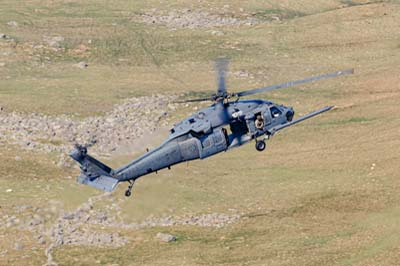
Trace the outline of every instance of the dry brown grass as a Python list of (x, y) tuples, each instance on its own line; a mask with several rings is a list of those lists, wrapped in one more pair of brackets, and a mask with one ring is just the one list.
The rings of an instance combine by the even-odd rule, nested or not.
[[(358, 5), (361, 1), (251, 1), (244, 7), (246, 12), (259, 12), (271, 9), (292, 9), (308, 15), (279, 22), (270, 22), (252, 27), (222, 29), (226, 34), (218, 38), (205, 30), (169, 31), (165, 28), (127, 23), (120, 10), (140, 11), (158, 5), (158, 0), (131, 4), (121, 1), (111, 4), (105, 1), (31, 1), (23, 5), (4, 0), (0, 5), (0, 30), (18, 39), (17, 49), (1, 43), (0, 51), (16, 53), (4, 58), (8, 66), (0, 69), (0, 76), (10, 78), (0, 79), (0, 104), (8, 110), (91, 115), (108, 109), (123, 98), (143, 94), (213, 90), (214, 80), (210, 60), (219, 53), (232, 56), (232, 70), (244, 69), (256, 75), (254, 79), (229, 78), (229, 85), (232, 90), (250, 88), (354, 66), (356, 72), (352, 77), (340, 78), (259, 96), (294, 106), (299, 115), (325, 105), (337, 105), (336, 110), (287, 130), (272, 138), (265, 153), (256, 153), (252, 145), (202, 161), (177, 166), (170, 171), (148, 176), (137, 182), (134, 198), (123, 201), (126, 221), (138, 221), (151, 214), (162, 215), (173, 209), (176, 214), (191, 213), (225, 212), (232, 207), (244, 214), (239, 223), (222, 229), (212, 229), (183, 226), (123, 232), (133, 241), (121, 249), (66, 247), (58, 248), (54, 256), (61, 265), (178, 265), (397, 265), (399, 258), (399, 199), (400, 180), (399, 155), (400, 150), (399, 129), (399, 49), (400, 7), (396, 1)], [(1, 151), (1, 216), (10, 213), (13, 206), (30, 201), (39, 206), (52, 199), (57, 199), (72, 208), (97, 192), (62, 177), (73, 173), (62, 173), (50, 162), (52, 155), (24, 153), (14, 146)], [(0, 247), (9, 251), (0, 261), (4, 265), (41, 264), (44, 259), (26, 251), (35, 246), (37, 254), (43, 254), (29, 235), (3, 228)], [(66, 38), (65, 51), (60, 58), (50, 53), (51, 63), (45, 63), (43, 68), (32, 67), (28, 51), (22, 49), (28, 42), (39, 42), (44, 34), (60, 34)], [(73, 56), (68, 51), (88, 39), (95, 40), (91, 52), (82, 57), (91, 64), (87, 70), (74, 69), (71, 65), (82, 58)], [(153, 237), (159, 231), (165, 231), (179, 236), (177, 243), (161, 244)], [(9, 238), (23, 236), (27, 247), (22, 251), (14, 250)], [(220, 8), (227, 4), (237, 11), (243, 5), (238, 1), (223, 1), (209, 5)], [(111, 39), (133, 44), (121, 55), (116, 43)], [(11, 30), (4, 24), (10, 20), (18, 20), (22, 26)], [(184, 7), (182, 2), (174, 2), (164, 9)], [(110, 162), (114, 166), (128, 159), (122, 156)], [(207, 6), (208, 2), (193, 2), (193, 7)], [(141, 36), (146, 46), (134, 41), (135, 36)], [(120, 187), (114, 196), (120, 199), (124, 188)], [(16, 154), (24, 158), (23, 162), (14, 161)], [(7, 188), (12, 188), (16, 193), (2, 193)], [(38, 260), (22, 258), (24, 253)], [(128, 58), (128, 62), (117, 59)]]

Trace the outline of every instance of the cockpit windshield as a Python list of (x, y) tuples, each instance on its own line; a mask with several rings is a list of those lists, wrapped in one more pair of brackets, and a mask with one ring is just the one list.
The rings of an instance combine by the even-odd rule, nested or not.
[(270, 109), (272, 117), (275, 118), (279, 117), (282, 113), (277, 107), (273, 106), (270, 108)]

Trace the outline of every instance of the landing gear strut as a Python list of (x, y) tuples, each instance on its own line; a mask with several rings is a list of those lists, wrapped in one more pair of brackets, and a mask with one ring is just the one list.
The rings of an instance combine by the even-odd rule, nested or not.
[(125, 196), (127, 197), (131, 196), (131, 192), (135, 181), (134, 180), (130, 180), (128, 181), (129, 183), (128, 189), (125, 191)]
[(266, 145), (265, 141), (261, 140), (257, 140), (259, 141), (256, 141), (256, 146), (255, 144), (256, 150), (261, 152), (261, 151), (265, 150), (266, 146)]

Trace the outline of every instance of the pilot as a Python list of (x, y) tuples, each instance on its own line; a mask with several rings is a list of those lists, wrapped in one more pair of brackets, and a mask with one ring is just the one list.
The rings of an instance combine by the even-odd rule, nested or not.
[(257, 115), (257, 117), (255, 121), (255, 125), (257, 129), (263, 129), (264, 125), (264, 121), (261, 115)]

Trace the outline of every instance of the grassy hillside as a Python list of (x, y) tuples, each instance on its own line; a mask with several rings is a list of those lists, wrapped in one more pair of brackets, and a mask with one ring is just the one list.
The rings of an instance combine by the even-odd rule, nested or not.
[[(118, 248), (75, 245), (60, 245), (53, 250), (54, 260), (60, 265), (361, 265), (398, 265), (399, 257), (400, 179), (399, 154), (400, 150), (399, 87), (400, 39), (400, 6), (398, 1), (250, 1), (244, 5), (241, 1), (168, 1), (52, 1), (42, 0), (18, 2), (5, 0), (0, 2), (0, 32), (8, 36), (0, 42), (0, 103), (3, 115), (16, 111), (25, 114), (36, 112), (57, 116), (62, 114), (86, 117), (103, 114), (127, 98), (158, 93), (180, 95), (214, 91), (215, 79), (211, 61), (221, 55), (231, 57), (228, 89), (235, 91), (282, 82), (346, 68), (355, 68), (354, 75), (264, 94), (258, 96), (295, 107), (297, 116), (326, 105), (336, 105), (334, 110), (317, 118), (287, 129), (270, 139), (266, 152), (256, 153), (253, 144), (204, 160), (176, 166), (171, 170), (144, 177), (136, 183), (133, 198), (124, 199), (122, 186), (105, 201), (96, 202), (95, 209), (102, 210), (114, 203), (121, 209), (117, 217), (126, 223), (140, 222), (149, 217), (200, 215), (210, 213), (240, 213), (241, 219), (221, 228), (180, 225), (169, 227), (156, 226), (137, 229), (92, 227), (101, 231), (114, 231), (129, 239), (129, 243)], [(43, 265), (46, 261), (45, 251), (49, 242), (38, 244), (36, 232), (21, 224), (28, 216), (36, 212), (45, 217), (43, 231), (50, 230), (63, 211), (72, 211), (100, 192), (74, 183), (78, 169), (61, 169), (55, 165), (58, 154), (29, 151), (13, 144), (0, 131), (0, 226), (0, 265)], [(186, 9), (205, 11), (213, 15), (257, 20), (253, 25), (228, 25), (220, 27), (172, 28), (158, 23), (150, 24), (143, 22), (143, 14), (159, 15)], [(154, 237), (159, 231), (177, 235), (178, 241), (171, 243), (161, 243)], [(114, 167), (131, 160), (132, 154), (104, 159)], [(186, 115), (195, 105), (170, 114), (172, 121)], [(89, 63), (85, 70), (74, 66), (81, 61)], [(12, 215), (21, 221), (7, 226)], [(23, 205), (34, 206), (28, 211), (20, 211)]]

